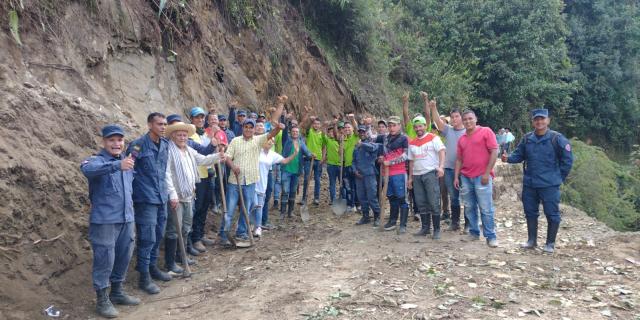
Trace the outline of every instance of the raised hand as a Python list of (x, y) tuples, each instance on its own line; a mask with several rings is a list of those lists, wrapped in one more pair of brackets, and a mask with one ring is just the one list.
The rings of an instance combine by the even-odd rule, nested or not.
[(135, 162), (135, 161), (132, 157), (132, 155), (130, 155), (125, 158), (126, 159), (121, 160), (120, 166), (122, 171), (127, 171), (133, 169)]
[(402, 101), (404, 102), (408, 102), (409, 98), (409, 92), (407, 91), (405, 91), (402, 97)]
[(424, 92), (425, 91), (420, 91), (420, 94), (423, 100), (426, 102), (428, 101), (428, 93)]
[(289, 98), (285, 95), (281, 95), (277, 97), (277, 102), (280, 104), (285, 104), (288, 99)]

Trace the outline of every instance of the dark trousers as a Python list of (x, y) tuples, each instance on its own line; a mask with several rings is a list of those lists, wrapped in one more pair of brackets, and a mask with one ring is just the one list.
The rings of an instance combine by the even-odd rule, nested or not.
[(523, 186), (522, 199), (525, 215), (527, 219), (537, 219), (539, 215), (539, 204), (542, 203), (544, 212), (548, 222), (560, 223), (561, 219), (559, 207), (560, 201), (560, 187), (556, 186), (543, 188), (534, 188)]
[(134, 245), (134, 222), (126, 222), (128, 223), (104, 224), (90, 224), (89, 229), (89, 238), (93, 253), (92, 277), (94, 290), (98, 290), (110, 287), (110, 282), (124, 282), (129, 263), (131, 259)]
[(137, 253), (136, 270), (143, 273), (147, 273), (149, 269), (149, 265), (155, 265), (157, 261), (159, 246), (163, 238), (167, 219), (166, 203), (162, 204), (134, 203), (135, 218), (135, 222), (137, 238)]
[(202, 179), (198, 184), (197, 182), (195, 192), (196, 196), (193, 215), (193, 221), (191, 239), (194, 242), (200, 241), (203, 237), (205, 232), (205, 228), (208, 209), (211, 203), (213, 194), (211, 188), (211, 177)]
[(369, 217), (369, 208), (374, 212), (374, 217), (379, 217), (380, 208), (377, 196), (377, 183), (375, 175), (366, 175), (361, 178), (356, 178), (356, 190), (358, 194), (358, 198), (361, 204), (361, 209), (364, 217)]
[(261, 225), (264, 226), (268, 224), (269, 210), (269, 200), (273, 191), (274, 180), (273, 175), (273, 171), (269, 171), (268, 175), (268, 179), (267, 186), (265, 193), (265, 200), (262, 209), (262, 221)]

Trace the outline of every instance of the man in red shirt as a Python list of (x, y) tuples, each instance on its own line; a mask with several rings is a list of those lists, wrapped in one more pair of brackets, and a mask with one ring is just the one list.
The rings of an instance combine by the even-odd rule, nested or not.
[(477, 119), (473, 111), (469, 110), (462, 113), (462, 121), (466, 131), (460, 138), (457, 145), (457, 157), (455, 169), (454, 184), (455, 188), (459, 190), (464, 202), (465, 215), (471, 224), (467, 241), (479, 240), (480, 233), (478, 221), (478, 209), (479, 209), (483, 226), (483, 233), (489, 247), (497, 247), (498, 243), (496, 237), (494, 219), (494, 209), (492, 196), (493, 180), (493, 170), (498, 154), (498, 146), (496, 136), (490, 128), (476, 125)]

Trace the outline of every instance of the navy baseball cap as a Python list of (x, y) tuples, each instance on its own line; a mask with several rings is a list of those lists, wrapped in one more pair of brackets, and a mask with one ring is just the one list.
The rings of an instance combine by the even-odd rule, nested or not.
[(245, 116), (247, 115), (246, 111), (242, 110), (241, 110), (237, 112), (238, 116)]
[(176, 114), (172, 114), (168, 116), (167, 115), (166, 121), (167, 119), (167, 124), (170, 124), (177, 121), (182, 122), (182, 119), (180, 115)]
[(226, 121), (227, 119), (226, 115), (219, 114), (218, 116), (218, 120), (221, 121)]
[(192, 118), (199, 115), (206, 115), (205, 111), (202, 108), (198, 107), (193, 107), (190, 111), (190, 117)]
[(245, 121), (244, 119), (243, 126), (244, 126), (248, 124), (251, 124), (254, 128), (256, 124), (255, 120), (251, 119), (246, 119)]
[(365, 131), (365, 132), (367, 131), (367, 127), (364, 125), (359, 125), (357, 130), (360, 131)]
[(107, 125), (102, 128), (102, 137), (104, 138), (108, 138), (114, 135), (119, 135), (123, 137), (124, 137), (125, 134), (123, 129), (119, 126), (115, 125)]
[(541, 117), (548, 118), (548, 109), (540, 108), (542, 109), (536, 109), (531, 112), (532, 116), (532, 119), (534, 119), (537, 117)]

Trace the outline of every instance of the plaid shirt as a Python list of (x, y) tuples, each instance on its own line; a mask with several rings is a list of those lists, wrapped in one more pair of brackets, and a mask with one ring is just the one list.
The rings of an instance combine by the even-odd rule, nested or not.
[[(240, 174), (239, 176), (241, 184), (246, 185), (252, 184), (259, 181), (259, 171), (258, 167), (259, 161), (259, 155), (263, 145), (267, 140), (268, 135), (265, 134), (253, 136), (251, 139), (247, 140), (242, 136), (235, 137), (230, 143), (226, 152), (226, 156), (230, 158), (236, 166), (240, 167)], [(229, 183), (236, 184), (235, 177), (229, 178)]]

